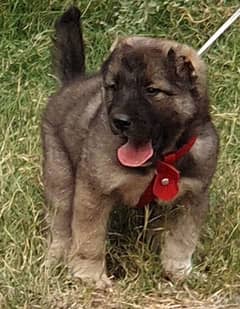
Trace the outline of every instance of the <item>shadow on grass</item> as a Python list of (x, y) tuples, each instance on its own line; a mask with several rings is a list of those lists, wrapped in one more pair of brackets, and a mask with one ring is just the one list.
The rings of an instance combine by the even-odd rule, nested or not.
[[(113, 276), (115, 280), (130, 278), (128, 279), (133, 280), (140, 275), (144, 269), (144, 264), (150, 257), (152, 261), (158, 259), (159, 261), (159, 255), (156, 255), (151, 249), (151, 244), (147, 235), (147, 228), (148, 220), (151, 220), (151, 210), (153, 206), (149, 207), (147, 211), (143, 208), (128, 208), (124, 206), (117, 206), (111, 214), (108, 235), (108, 239), (107, 254), (106, 258), (107, 262), (107, 268), (110, 276)], [(145, 213), (149, 211), (149, 218), (147, 219), (148, 215)]]

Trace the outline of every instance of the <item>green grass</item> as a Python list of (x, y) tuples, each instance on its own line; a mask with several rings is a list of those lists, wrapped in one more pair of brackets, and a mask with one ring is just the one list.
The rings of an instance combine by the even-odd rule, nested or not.
[[(240, 305), (240, 109), (240, 47), (239, 22), (230, 28), (204, 56), (209, 68), (209, 82), (212, 105), (211, 109), (213, 118), (221, 138), (221, 149), (218, 167), (211, 191), (211, 210), (194, 257), (195, 267), (193, 273), (183, 286), (173, 286), (162, 279), (159, 259), (132, 233), (125, 234), (125, 230), (119, 226), (119, 234), (108, 248), (109, 270), (119, 278), (113, 291), (108, 293), (93, 292), (91, 288), (69, 278), (65, 269), (60, 268), (50, 275), (45, 272), (43, 265), (46, 246), (43, 216), (44, 205), (41, 178), (41, 154), (39, 129), (40, 117), (48, 96), (56, 89), (56, 83), (51, 70), (49, 49), (54, 21), (72, 1), (54, 0), (2, 0), (0, 4), (0, 64), (0, 99), (0, 246), (0, 308), (172, 308), (235, 308), (230, 303), (235, 303), (238, 309)], [(222, 1), (186, 1), (182, 0), (170, 1), (136, 1), (85, 0), (75, 2), (83, 12), (83, 22), (87, 48), (87, 62), (90, 70), (97, 69), (108, 52), (110, 45), (117, 35), (128, 34), (140, 34), (172, 38), (199, 48), (222, 22), (236, 10), (239, 1)]]

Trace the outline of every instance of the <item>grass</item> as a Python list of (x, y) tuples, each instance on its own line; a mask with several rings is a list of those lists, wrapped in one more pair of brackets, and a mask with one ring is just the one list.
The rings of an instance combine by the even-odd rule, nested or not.
[[(113, 292), (104, 293), (98, 292), (69, 278), (65, 269), (61, 267), (55, 270), (50, 276), (45, 271), (43, 265), (46, 243), (44, 235), (43, 209), (44, 205), (41, 178), (41, 153), (39, 131), (40, 115), (48, 97), (56, 88), (56, 83), (51, 71), (49, 51), (54, 19), (72, 2), (65, 0), (2, 0), (0, 4), (0, 29), (1, 33), (0, 48), (1, 67), (0, 72), (1, 96), (0, 113), (0, 247), (0, 308), (158, 308), (239, 308), (240, 304), (240, 174), (240, 83), (239, 79), (240, 67), (240, 47), (239, 22), (230, 28), (204, 56), (209, 68), (209, 81), (212, 106), (212, 115), (221, 137), (221, 149), (218, 167), (211, 191), (211, 210), (194, 257), (195, 267), (191, 276), (183, 286), (174, 286), (162, 280), (159, 259), (131, 232), (126, 234), (126, 229), (119, 226), (118, 235), (108, 246), (109, 270), (119, 277)], [(141, 34), (172, 38), (199, 48), (207, 39), (236, 9), (240, 1), (222, 0), (187, 1), (181, 0), (172, 1), (104, 0), (75, 1), (83, 13), (83, 22), (87, 48), (87, 62), (90, 70), (97, 69), (108, 52), (111, 43), (117, 35), (128, 34)], [(128, 221), (124, 221), (124, 226), (128, 225)]]

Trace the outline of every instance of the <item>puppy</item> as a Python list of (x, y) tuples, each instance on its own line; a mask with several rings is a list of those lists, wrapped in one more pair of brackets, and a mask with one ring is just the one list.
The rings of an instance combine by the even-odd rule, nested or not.
[(56, 23), (56, 34), (54, 54), (54, 62), (62, 85), (60, 90), (50, 98), (42, 118), (43, 169), (46, 200), (49, 207), (51, 234), (51, 242), (48, 255), (49, 261), (65, 257), (74, 275), (84, 280), (94, 280), (100, 288), (112, 284), (106, 274), (105, 257), (105, 243), (109, 214), (116, 203), (126, 204), (132, 207), (142, 206), (153, 201), (178, 210), (173, 219), (168, 222), (162, 245), (161, 260), (164, 271), (172, 279), (184, 279), (191, 270), (191, 260), (199, 235), (200, 228), (208, 211), (208, 189), (216, 167), (218, 147), (218, 138), (210, 117), (205, 65), (193, 49), (177, 42), (154, 38), (140, 37), (128, 37), (115, 43), (111, 53), (98, 72), (90, 76), (85, 75), (84, 50), (80, 22), (80, 11), (72, 6)]

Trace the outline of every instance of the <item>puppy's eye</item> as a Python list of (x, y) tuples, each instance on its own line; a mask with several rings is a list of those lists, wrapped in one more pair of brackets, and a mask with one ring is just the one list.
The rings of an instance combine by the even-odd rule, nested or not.
[(175, 94), (169, 91), (165, 90), (163, 90), (158, 88), (152, 87), (147, 87), (146, 90), (146, 92), (148, 95), (155, 96), (161, 93), (162, 94), (166, 96), (171, 96)]
[(149, 87), (146, 88), (146, 93), (150, 95), (156, 95), (160, 93), (161, 91), (159, 88)]

